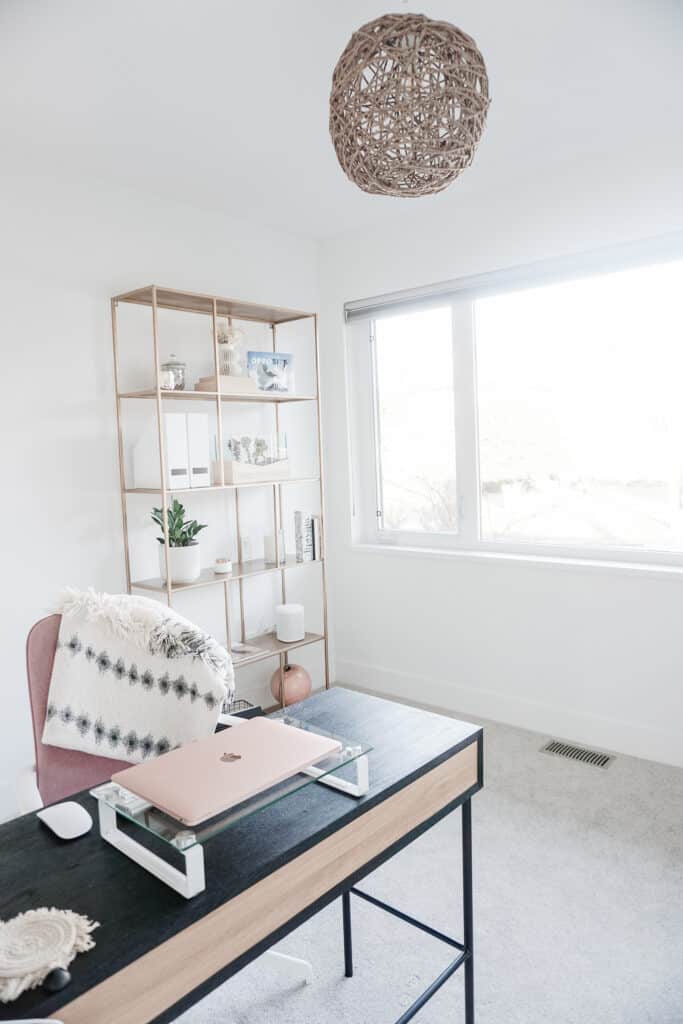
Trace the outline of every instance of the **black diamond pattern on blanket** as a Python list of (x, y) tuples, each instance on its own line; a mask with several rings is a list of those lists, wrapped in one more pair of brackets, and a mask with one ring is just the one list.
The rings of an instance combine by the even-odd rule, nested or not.
[(86, 736), (91, 730), (98, 745), (106, 742), (114, 751), (122, 746), (126, 754), (131, 755), (138, 751), (144, 758), (165, 753), (171, 749), (171, 744), (166, 737), (155, 738), (149, 733), (143, 738), (138, 738), (137, 733), (132, 728), (123, 737), (121, 728), (116, 724), (108, 728), (100, 717), (94, 724), (86, 713), (75, 714), (70, 706), (60, 708), (52, 704), (48, 708), (48, 714), (50, 718), (58, 715), (63, 724), (75, 726), (81, 736)]

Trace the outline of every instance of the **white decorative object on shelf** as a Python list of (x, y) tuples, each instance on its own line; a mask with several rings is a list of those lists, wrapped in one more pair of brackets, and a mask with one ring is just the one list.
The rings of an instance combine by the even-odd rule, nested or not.
[(280, 529), (276, 535), (271, 533), (264, 535), (264, 563), (273, 565), (282, 564), (286, 561), (285, 546), (285, 539), (284, 530)]
[(304, 639), (305, 635), (304, 620), (304, 606), (296, 603), (278, 604), (275, 609), (276, 619), (276, 634), (278, 641), (286, 643), (297, 642)]
[(217, 574), (228, 574), (232, 573), (233, 566), (232, 565), (232, 561), (226, 558), (216, 558), (215, 562), (214, 571)]
[[(199, 578), (201, 571), (201, 561), (200, 546), (197, 542), (183, 547), (169, 547), (169, 559), (171, 579), (172, 584), (185, 584), (193, 582)], [(159, 560), (161, 580), (166, 581), (166, 562), (164, 545), (159, 545)]]
[(168, 544), (168, 565), (171, 583), (188, 584), (200, 577), (201, 569), (200, 548), (196, 537), (207, 526), (187, 517), (184, 505), (175, 497), (165, 510), (158, 507), (153, 508), (151, 518), (160, 530), (157, 540), (160, 544), (159, 555), (160, 572), (162, 579), (166, 581), (167, 569), (166, 548)]
[(217, 336), (219, 371), (221, 375), (228, 375), (234, 377), (242, 377), (245, 371), (244, 360), (244, 350), (242, 341), (244, 333), (242, 329), (234, 327), (230, 321), (220, 320), (217, 324)]
[(275, 534), (266, 534), (264, 537), (264, 561), (268, 564), (277, 564), (276, 539)]
[(56, 968), (66, 969), (78, 953), (92, 949), (96, 945), (90, 934), (100, 924), (70, 910), (42, 908), (28, 911), (0, 924), (0, 1002), (7, 1003), (17, 998), (22, 992), (41, 985), (49, 973)]
[(163, 390), (184, 390), (185, 384), (186, 363), (178, 360), (174, 354), (170, 354), (170, 360), (160, 365), (160, 388)]
[[(224, 474), (224, 483), (234, 484), (287, 479), (290, 473), (288, 455), (287, 436), (283, 431), (269, 435), (234, 435), (223, 440)], [(215, 441), (216, 461), (213, 468), (214, 483), (220, 483), (220, 464), (217, 460), (219, 447), (217, 439)]]
[(293, 363), (294, 358), (291, 353), (254, 351), (248, 351), (247, 356), (247, 362), (248, 374), (255, 382), (260, 391), (276, 393), (286, 393), (294, 391)]

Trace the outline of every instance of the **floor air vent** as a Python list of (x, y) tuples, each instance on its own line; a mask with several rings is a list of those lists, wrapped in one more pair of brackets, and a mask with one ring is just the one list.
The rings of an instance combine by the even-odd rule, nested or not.
[(602, 768), (607, 768), (614, 759), (614, 756), (597, 751), (556, 740), (551, 740), (541, 748), (542, 752), (577, 761), (597, 767)]

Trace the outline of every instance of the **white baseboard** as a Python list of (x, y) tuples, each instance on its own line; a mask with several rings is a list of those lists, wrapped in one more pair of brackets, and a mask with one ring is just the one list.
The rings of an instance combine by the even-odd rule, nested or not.
[(474, 719), (483, 718), (618, 753), (683, 767), (683, 747), (679, 730), (670, 732), (623, 720), (596, 715), (533, 701), (506, 693), (427, 678), (423, 676), (365, 664), (338, 659), (336, 665), (336, 682), (341, 685), (355, 686), (379, 695), (444, 709)]

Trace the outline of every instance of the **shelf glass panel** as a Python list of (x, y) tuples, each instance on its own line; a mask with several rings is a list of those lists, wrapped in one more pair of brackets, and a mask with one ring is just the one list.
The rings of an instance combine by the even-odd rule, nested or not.
[[(252, 814), (276, 803), (314, 783), (317, 779), (306, 774), (298, 773), (259, 794), (196, 826), (188, 827), (115, 783), (106, 783), (90, 790), (91, 795), (111, 807), (122, 817), (178, 850), (186, 850), (198, 843), (205, 843), (228, 828)], [(317, 728), (285, 712), (280, 712), (270, 717), (291, 726), (338, 740), (342, 746), (339, 751), (315, 763), (315, 768), (324, 775), (339, 771), (370, 751), (371, 747)]]
[[(204, 487), (168, 488), (166, 492), (169, 497), (179, 494), (200, 494), (204, 492), (217, 491), (236, 490), (244, 488), (274, 486), (292, 484), (319, 483), (319, 476), (309, 477), (289, 477), (278, 480), (262, 480), (252, 481), (235, 484), (216, 484)], [(126, 488), (125, 494), (161, 494), (161, 487), (157, 488)]]
[[(278, 403), (305, 402), (316, 402), (316, 396), (291, 394), (287, 393), (275, 394), (266, 392), (233, 394), (223, 392), (219, 395), (222, 401), (235, 402)], [(184, 390), (180, 391), (162, 390), (161, 395), (162, 400), (168, 399), (179, 400), (206, 400), (215, 401), (220, 393), (213, 391), (202, 391)], [(157, 393), (155, 389), (147, 389), (141, 391), (120, 393), (118, 398), (129, 399), (156, 399)]]
[[(291, 569), (320, 563), (321, 559), (300, 562), (290, 555), (285, 562), (280, 565), (259, 560), (253, 560), (242, 563), (233, 563), (233, 572), (222, 574), (216, 573), (212, 567), (202, 569), (199, 578), (189, 583), (181, 583), (171, 584), (171, 592), (177, 592), (202, 587), (209, 586), (256, 576), (280, 572), (283, 569)], [(131, 588), (159, 592), (166, 592), (166, 583), (160, 578), (153, 578), (144, 580), (131, 582)]]
[[(255, 663), (277, 655), (283, 654), (289, 651), (321, 641), (325, 639), (323, 634), (306, 632), (303, 639), (299, 641), (286, 643), (279, 641), (274, 633), (268, 633), (246, 639), (246, 644), (250, 647), (258, 648), (258, 652), (240, 655), (233, 650), (231, 652), (234, 667), (239, 668), (247, 664)], [(233, 644), (238, 641), (233, 640)]]

